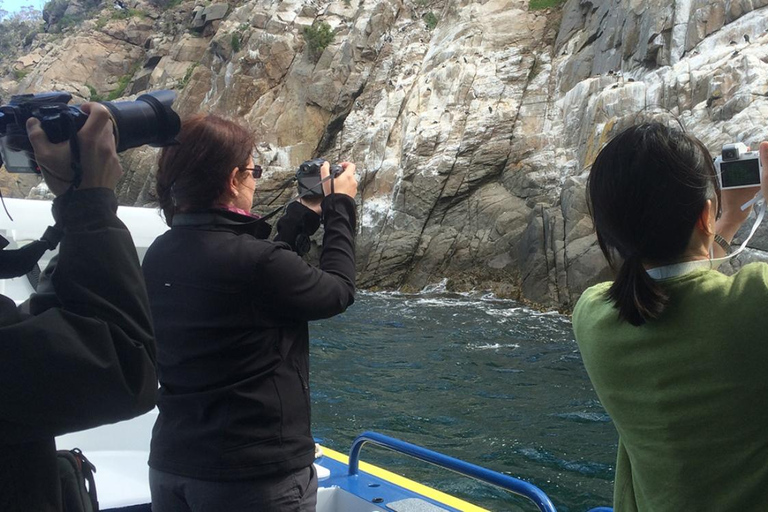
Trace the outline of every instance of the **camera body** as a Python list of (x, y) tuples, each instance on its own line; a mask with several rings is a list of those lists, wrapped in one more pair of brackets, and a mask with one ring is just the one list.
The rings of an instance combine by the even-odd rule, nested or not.
[[(14, 95), (8, 104), (0, 106), (0, 164), (4, 163), (9, 173), (39, 173), (40, 169), (35, 162), (32, 148), (27, 135), (26, 123), (29, 118), (37, 118), (50, 141), (56, 143), (68, 141), (85, 123), (89, 115), (75, 105), (67, 105), (72, 98), (68, 92), (49, 92), (45, 93)], [(102, 102), (109, 112), (112, 118), (118, 152), (146, 144), (158, 147), (174, 144), (181, 125), (180, 117), (170, 108), (177, 94), (172, 90), (150, 92), (138, 97), (136, 101)]]
[[(322, 165), (327, 161), (321, 158), (315, 159), (303, 162), (299, 167), (296, 173), (298, 191), (301, 196), (310, 199), (322, 198), (324, 195), (321, 180), (320, 172)], [(337, 164), (330, 165), (330, 175), (334, 178), (338, 177), (343, 171), (343, 168)]]
[(746, 145), (742, 143), (731, 143), (723, 146), (721, 156), (718, 156), (714, 161), (720, 183), (721, 189), (731, 189), (752, 187), (761, 185), (762, 181), (762, 165), (760, 160), (758, 151), (749, 151)]

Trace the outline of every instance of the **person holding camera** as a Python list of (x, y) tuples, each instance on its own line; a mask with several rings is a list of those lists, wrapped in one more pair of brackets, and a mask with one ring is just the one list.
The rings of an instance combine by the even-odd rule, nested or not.
[[(249, 212), (262, 170), (253, 160), (254, 138), (244, 127), (214, 115), (198, 115), (183, 121), (178, 145), (165, 148), (160, 154), (156, 194), (171, 229), (155, 241), (147, 251), (143, 264), (158, 341), (159, 415), (151, 435), (150, 482), (153, 511), (312, 511), (316, 505), (317, 479), (313, 469), (315, 446), (310, 427), (309, 354), (308, 321), (331, 317), (345, 311), (355, 300), (354, 236), (356, 223), (354, 163), (342, 163), (343, 173), (323, 183), (324, 199), (291, 203), (280, 220), (274, 241), (267, 240), (271, 227)], [(299, 254), (307, 237), (317, 230), (322, 220), (324, 233), (319, 269), (305, 262)], [(330, 177), (327, 161), (320, 170), (323, 178)]]
[(44, 281), (46, 292), (33, 295), (29, 302), (30, 314), (21, 311), (9, 297), (0, 297), (0, 511), (49, 512), (63, 509), (56, 456), (55, 436), (135, 417), (154, 408), (157, 389), (154, 338), (147, 295), (133, 241), (125, 225), (116, 217), (117, 202), (113, 190), (123, 171), (117, 157), (112, 121), (106, 108), (93, 102), (81, 105), (88, 118), (76, 136), (80, 154), (81, 182), (74, 188), (70, 143), (51, 144), (36, 117), (26, 122), (28, 136), (45, 181), (54, 194), (53, 213), (58, 229), (63, 230), (57, 264), (47, 269)]
[[(615, 511), (744, 510), (768, 510), (768, 344), (765, 336), (768, 331), (768, 263), (750, 263), (729, 277), (715, 270), (719, 258), (729, 251), (729, 243), (751, 210), (743, 207), (761, 190), (759, 185), (721, 189), (713, 159), (704, 145), (692, 136), (657, 122), (629, 127), (610, 141), (594, 160), (588, 180), (588, 200), (600, 247), (612, 267), (619, 267), (614, 281), (595, 285), (584, 292), (573, 311), (573, 329), (586, 368), (597, 394), (619, 433), (614, 493)], [(768, 198), (768, 143), (762, 142), (758, 154), (762, 161), (762, 196)]]

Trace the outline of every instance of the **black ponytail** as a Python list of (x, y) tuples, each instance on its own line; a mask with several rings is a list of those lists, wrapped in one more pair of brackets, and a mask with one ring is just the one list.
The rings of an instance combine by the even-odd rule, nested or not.
[[(675, 263), (684, 254), (696, 223), (708, 199), (719, 201), (719, 188), (713, 163), (708, 151), (701, 142), (679, 130), (655, 122), (636, 125), (622, 132), (609, 142), (598, 155), (592, 167), (587, 185), (588, 204), (601, 250), (617, 275), (607, 294), (616, 307), (620, 319), (638, 326), (661, 315), (670, 300), (663, 287), (646, 273), (645, 267)], [(617, 259), (623, 260), (617, 270)]]
[(620, 267), (615, 279), (608, 291), (609, 298), (615, 303), (619, 313), (619, 317), (633, 325), (638, 326), (643, 324), (648, 320), (655, 319), (660, 316), (668, 302), (668, 296), (655, 280), (650, 277), (643, 266), (642, 260), (638, 257), (633, 256), (623, 262)]

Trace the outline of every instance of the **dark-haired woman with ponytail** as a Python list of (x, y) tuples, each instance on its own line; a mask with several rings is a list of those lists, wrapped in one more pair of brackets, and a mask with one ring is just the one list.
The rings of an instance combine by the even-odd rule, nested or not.
[[(276, 238), (268, 241), (269, 225), (249, 212), (262, 170), (253, 160), (254, 138), (245, 127), (214, 115), (198, 115), (183, 121), (177, 144), (162, 149), (157, 176), (157, 194), (170, 229), (149, 247), (143, 265), (158, 345), (159, 415), (153, 430), (149, 463), (153, 512), (310, 512), (316, 510), (317, 478), (313, 470), (315, 446), (310, 427), (309, 361), (308, 321), (335, 316), (352, 304), (355, 294), (354, 236), (356, 220), (354, 163), (341, 163), (345, 172), (323, 184), (325, 199), (308, 203), (292, 202), (279, 222)], [(299, 253), (323, 221), (325, 228), (319, 268), (304, 262)], [(329, 177), (329, 164), (321, 167), (321, 176)]]
[[(615, 511), (682, 511), (768, 510), (768, 264), (751, 263), (730, 277), (718, 272), (712, 258), (724, 256), (732, 238), (751, 210), (740, 208), (759, 192), (759, 187), (720, 190), (713, 161), (705, 146), (692, 136), (657, 122), (630, 127), (611, 140), (594, 161), (588, 181), (588, 200), (600, 247), (616, 273), (615, 281), (595, 285), (583, 293), (573, 313), (574, 332), (593, 387), (617, 429), (619, 437), (614, 493)], [(759, 147), (764, 169), (768, 169), (768, 142)], [(762, 195), (768, 198), (768, 174), (764, 170)]]

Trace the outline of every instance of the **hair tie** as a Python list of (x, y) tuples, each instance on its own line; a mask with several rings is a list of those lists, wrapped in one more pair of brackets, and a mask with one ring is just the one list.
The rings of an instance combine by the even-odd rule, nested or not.
[(642, 266), (642, 258), (638, 251), (634, 251), (624, 258), (625, 264), (635, 267)]

